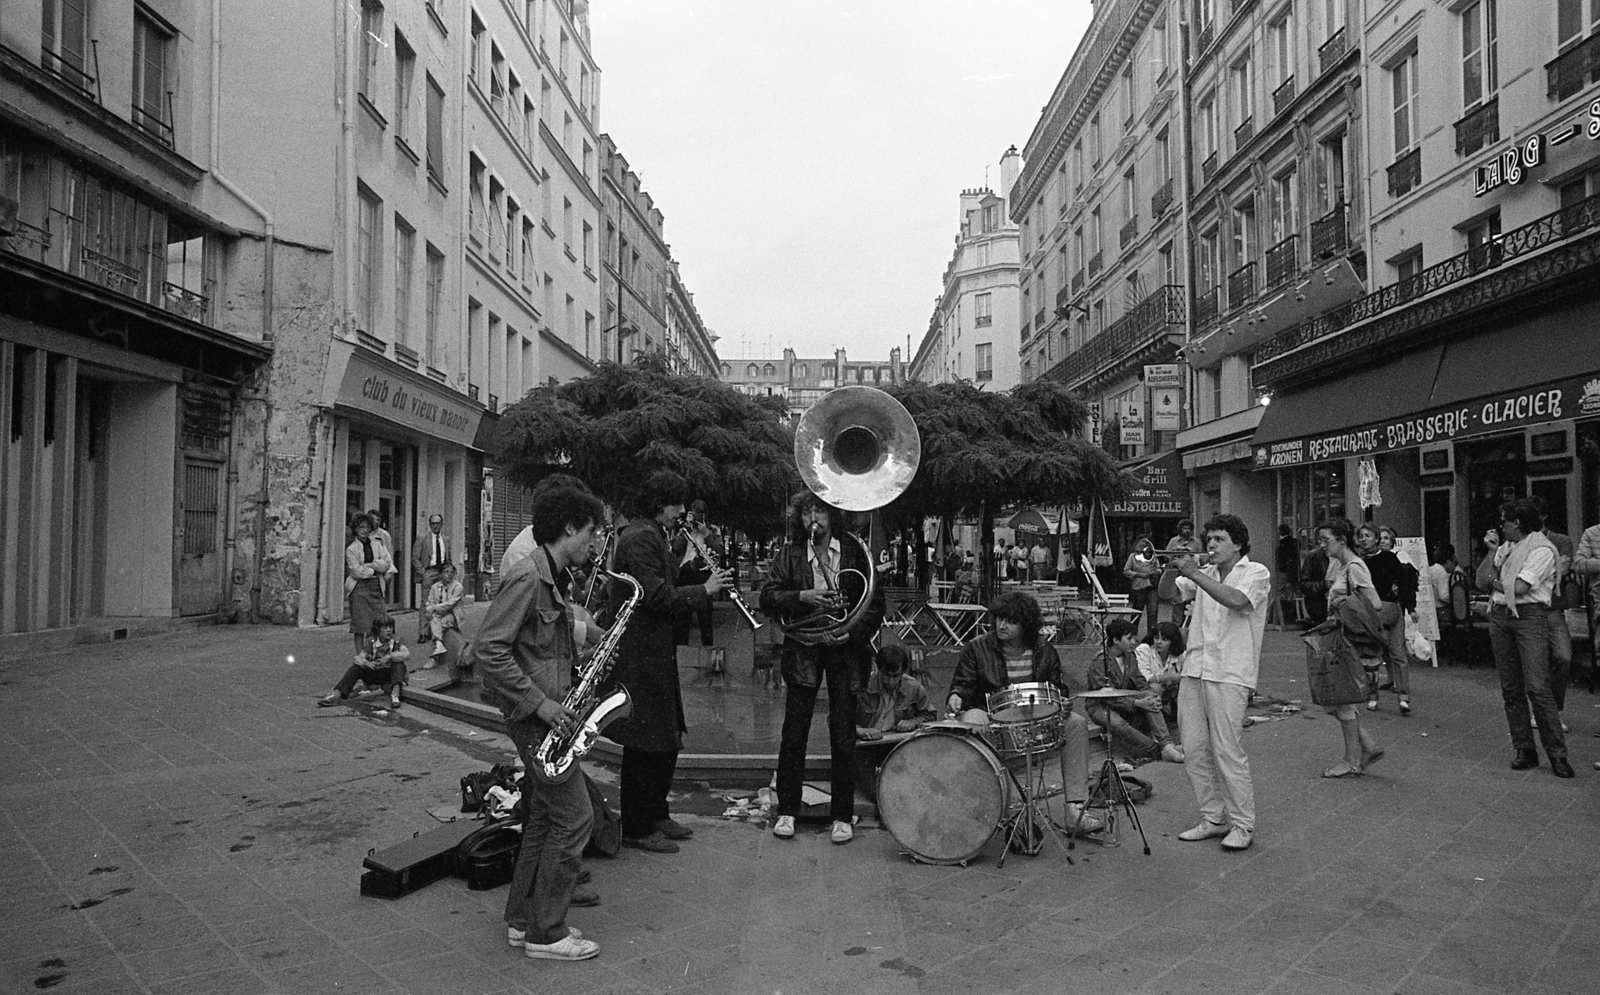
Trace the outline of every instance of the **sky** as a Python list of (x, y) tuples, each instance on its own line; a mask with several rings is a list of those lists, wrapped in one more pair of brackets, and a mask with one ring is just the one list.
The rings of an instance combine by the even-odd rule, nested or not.
[(780, 356), (786, 345), (813, 357), (843, 346), (852, 358), (883, 359), (898, 344), (909, 361), (926, 331), (958, 233), (960, 190), (987, 184), (1001, 195), (998, 161), (1009, 145), (1022, 149), (1091, 18), (1090, 0), (865, 0), (599, 0), (591, 5), (593, 53), (600, 67), (600, 131), (610, 134), (665, 218), (665, 236), (721, 358)]

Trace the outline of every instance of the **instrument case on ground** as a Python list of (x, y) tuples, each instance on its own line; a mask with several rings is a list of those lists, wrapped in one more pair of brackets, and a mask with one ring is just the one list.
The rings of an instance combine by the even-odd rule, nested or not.
[(483, 824), (456, 847), (453, 873), (465, 879), (470, 890), (479, 891), (492, 889), (511, 882), (523, 835), (519, 817), (513, 816)]
[(478, 821), (458, 820), (415, 834), (410, 839), (382, 850), (371, 850), (363, 860), (365, 871), (360, 878), (360, 894), (370, 896), (391, 899), (399, 898), (452, 873), (458, 848), (462, 842), (485, 827)]

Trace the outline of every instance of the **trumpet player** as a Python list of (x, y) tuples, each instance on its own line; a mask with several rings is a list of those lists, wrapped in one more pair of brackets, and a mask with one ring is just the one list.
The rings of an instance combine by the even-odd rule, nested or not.
[[(781, 672), (787, 689), (777, 774), (778, 810), (772, 833), (783, 839), (793, 838), (801, 801), (806, 747), (817, 694), (825, 677), (828, 688), (831, 759), (831, 842), (842, 845), (852, 839), (855, 784), (855, 695), (862, 690), (872, 659), (871, 641), (884, 617), (885, 603), (882, 588), (874, 585), (875, 596), (852, 628), (815, 642), (787, 634), (781, 648)], [(850, 610), (838, 583), (842, 570), (864, 578), (875, 569), (855, 545), (842, 545), (841, 513), (809, 492), (802, 492), (789, 503), (787, 541), (774, 558), (767, 580), (761, 585), (759, 606), (768, 616), (796, 619), (821, 612), (837, 614), (842, 620)]]
[[(653, 853), (678, 853), (678, 841), (692, 836), (692, 830), (671, 818), (666, 803), (686, 727), (678, 675), (673, 627), (676, 620), (708, 606), (710, 597), (729, 586), (726, 570), (712, 571), (702, 583), (678, 585), (678, 561), (671, 553), (670, 540), (683, 513), (687, 484), (675, 473), (660, 471), (649, 476), (632, 510), (634, 517), (617, 537), (612, 570), (633, 576), (645, 592), (621, 641), (614, 678), (629, 689), (633, 700), (632, 716), (612, 724), (606, 735), (624, 747), (620, 779), (622, 844)], [(624, 596), (619, 589), (612, 598), (612, 611), (618, 609)]]
[[(482, 677), (484, 697), (502, 710), (508, 734), (529, 770), (539, 744), (551, 730), (570, 732), (578, 718), (565, 705), (576, 654), (573, 611), (569, 599), (569, 571), (589, 559), (596, 524), (604, 513), (599, 499), (571, 487), (551, 487), (536, 491), (531, 510), (531, 533), (539, 546), (507, 572), (474, 641), (474, 658)], [(593, 817), (585, 777), (575, 775), (556, 785), (528, 774), (522, 784), (526, 808), (521, 845), (504, 911), (508, 943), (532, 959), (585, 960), (598, 955), (598, 945), (565, 924), (568, 907), (599, 904), (597, 894), (575, 890), (581, 868), (581, 853), (589, 837)]]

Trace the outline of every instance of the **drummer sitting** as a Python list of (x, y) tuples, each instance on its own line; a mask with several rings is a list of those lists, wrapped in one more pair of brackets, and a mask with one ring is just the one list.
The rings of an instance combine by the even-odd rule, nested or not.
[(859, 740), (880, 740), (886, 732), (913, 732), (924, 723), (937, 717), (920, 682), (909, 674), (910, 656), (902, 645), (889, 645), (878, 651), (876, 672), (869, 678), (865, 691), (857, 697), (856, 732)]
[[(998, 597), (989, 608), (995, 630), (964, 643), (952, 681), (947, 704), (951, 715), (971, 724), (987, 724), (988, 714), (984, 708), (989, 696), (1014, 683), (1048, 683), (1070, 697), (1063, 679), (1059, 654), (1047, 638), (1041, 638), (1042, 616), (1037, 602), (1030, 594), (1011, 591)], [(1104, 828), (1102, 821), (1082, 808), (1088, 796), (1088, 762), (1087, 723), (1081, 715), (1066, 709), (1059, 758), (1068, 829), (1078, 832), (1094, 832)]]
[(1087, 701), (1087, 713), (1100, 727), (1130, 742), (1137, 753), (1181, 764), (1185, 759), (1180, 747), (1173, 744), (1162, 708), (1160, 693), (1151, 687), (1138, 666), (1136, 654), (1136, 624), (1117, 618), (1106, 625), (1105, 648), (1088, 664), (1087, 679), (1091, 691), (1107, 688), (1135, 692), (1135, 696)]

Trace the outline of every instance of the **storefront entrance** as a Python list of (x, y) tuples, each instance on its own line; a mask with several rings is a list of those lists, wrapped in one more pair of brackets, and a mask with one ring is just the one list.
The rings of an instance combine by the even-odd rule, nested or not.
[(390, 551), (400, 571), (386, 588), (390, 604), (406, 604), (410, 589), (409, 536), (416, 455), (414, 448), (350, 432), (348, 451), (346, 501), (347, 513), (346, 526), (358, 513), (375, 510), (390, 534), (395, 548)]

